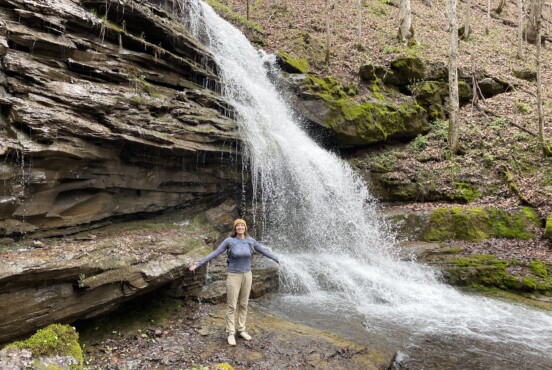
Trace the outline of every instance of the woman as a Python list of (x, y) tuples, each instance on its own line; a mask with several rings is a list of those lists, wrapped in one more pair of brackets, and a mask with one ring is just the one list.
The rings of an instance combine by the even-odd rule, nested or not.
[(240, 336), (247, 341), (251, 340), (251, 336), (246, 332), (245, 327), (248, 305), (248, 301), (252, 284), (251, 261), (252, 253), (256, 251), (279, 263), (279, 259), (262, 246), (253, 238), (248, 235), (246, 222), (242, 219), (236, 219), (233, 225), (233, 232), (232, 236), (227, 238), (212, 252), (201, 261), (197, 263), (193, 263), (188, 270), (193, 271), (216, 257), (226, 250), (228, 257), (227, 261), (228, 265), (228, 273), (226, 285), (227, 295), (226, 330), (228, 334), (228, 344), (232, 346), (236, 346), (235, 335), (236, 331), (235, 316), (237, 310), (237, 331)]

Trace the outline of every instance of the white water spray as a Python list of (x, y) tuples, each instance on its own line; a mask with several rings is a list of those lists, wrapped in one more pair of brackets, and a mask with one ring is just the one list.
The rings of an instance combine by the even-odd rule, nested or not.
[(262, 209), (264, 241), (275, 247), (277, 253), (283, 257), (284, 289), (291, 293), (287, 296), (288, 302), (301, 301), (310, 305), (315, 310), (333, 312), (339, 307), (365, 316), (368, 323), (391, 323), (415, 333), (450, 335), (523, 346), (524, 350), (552, 359), (552, 314), (484, 298), (466, 296), (439, 282), (433, 271), (413, 263), (400, 261), (392, 257), (393, 239), (386, 231), (366, 186), (346, 163), (320, 147), (301, 130), (275, 87), (267, 76), (267, 63), (271, 59), (254, 49), (242, 33), (222, 19), (208, 6), (196, 0), (189, 0), (186, 7), (189, 11), (187, 22), (191, 30), (213, 55), (219, 69), (223, 93), (236, 111), (242, 138), (246, 145), (244, 156), (250, 165), (255, 194), (254, 205)]

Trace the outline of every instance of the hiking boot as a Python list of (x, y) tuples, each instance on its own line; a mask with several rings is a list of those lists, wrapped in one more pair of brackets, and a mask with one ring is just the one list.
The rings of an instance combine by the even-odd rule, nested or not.
[(236, 342), (235, 337), (234, 335), (229, 335), (227, 339), (229, 345), (232, 346), (236, 346)]
[(249, 341), (253, 338), (246, 332), (240, 332), (239, 335), (244, 339), (247, 341)]

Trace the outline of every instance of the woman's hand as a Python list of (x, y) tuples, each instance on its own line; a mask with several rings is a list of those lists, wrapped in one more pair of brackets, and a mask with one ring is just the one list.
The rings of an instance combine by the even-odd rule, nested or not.
[(192, 263), (189, 268), (190, 269), (188, 270), (193, 272), (197, 267), (197, 266), (196, 262), (192, 262)]

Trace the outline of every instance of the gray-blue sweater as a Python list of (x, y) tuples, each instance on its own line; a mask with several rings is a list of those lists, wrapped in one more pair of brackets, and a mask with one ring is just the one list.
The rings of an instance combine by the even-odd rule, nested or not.
[(228, 272), (243, 273), (251, 271), (251, 261), (252, 253), (250, 243), (252, 243), (254, 250), (273, 260), (279, 264), (279, 259), (265, 248), (260, 245), (254, 238), (249, 237), (242, 239), (235, 237), (228, 237), (212, 252), (196, 265), (198, 268), (210, 261), (232, 246), (232, 243), (236, 243), (233, 249), (228, 256)]

